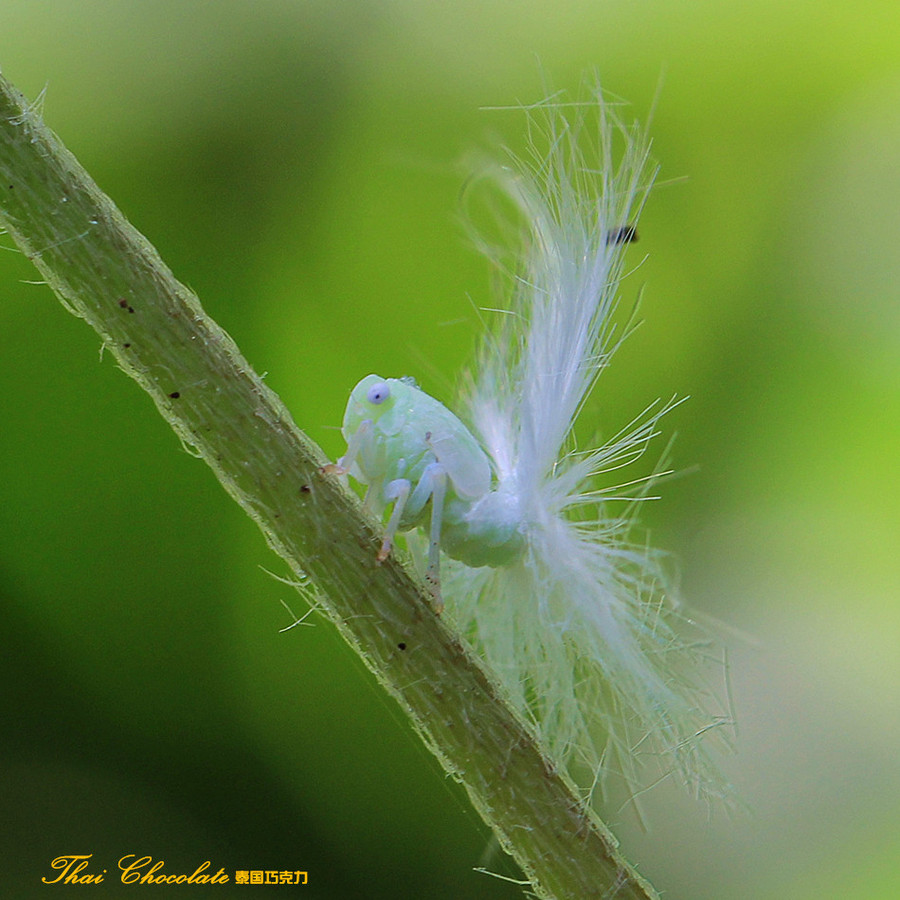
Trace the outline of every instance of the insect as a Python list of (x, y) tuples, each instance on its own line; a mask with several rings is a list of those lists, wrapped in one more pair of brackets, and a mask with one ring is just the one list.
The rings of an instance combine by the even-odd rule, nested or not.
[(598, 91), (584, 105), (550, 101), (528, 109), (529, 162), (511, 156), (485, 173), (514, 209), (521, 238), (508, 259), (493, 258), (507, 278), (473, 369), (463, 378), (458, 415), (406, 379), (367, 375), (352, 389), (342, 425), (348, 451), (331, 470), (349, 474), (367, 486), (365, 505), (387, 520), (377, 557), (385, 560), (399, 532), (427, 532), (425, 578), (436, 603), (496, 674), (510, 701), (532, 726), (545, 751), (591, 793), (614, 770), (633, 788), (646, 765), (708, 793), (721, 792), (721, 778), (706, 749), (728, 717), (706, 711), (713, 701), (700, 675), (706, 646), (678, 610), (658, 554), (636, 530), (636, 511), (658, 480), (660, 471), (622, 477), (660, 433), (660, 420), (679, 400), (650, 404), (623, 429), (587, 447), (577, 447), (572, 431), (587, 398), (630, 329), (616, 323), (625, 247), (638, 238), (634, 223), (652, 182), (647, 143), (638, 129), (621, 125)]
[(606, 239), (607, 244), (614, 244), (633, 243), (637, 242), (639, 238), (635, 226), (629, 225), (627, 226), (622, 226), (612, 229), (607, 232)]
[(338, 465), (368, 485), (366, 504), (378, 514), (391, 503), (392, 510), (377, 559), (386, 559), (396, 533), (429, 522), (428, 566), (424, 577), (435, 598), (436, 609), (441, 612), (440, 573), (440, 550), (472, 567), (506, 565), (522, 555), (525, 545), (520, 509), (513, 491), (492, 490), (492, 470), (488, 456), (458, 417), (432, 397), (420, 390), (411, 379), (384, 379), (374, 374), (364, 377), (353, 390), (346, 409), (342, 431), (349, 449)]

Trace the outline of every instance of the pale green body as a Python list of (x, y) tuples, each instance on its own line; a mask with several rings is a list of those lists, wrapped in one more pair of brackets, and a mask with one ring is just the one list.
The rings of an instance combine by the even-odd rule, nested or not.
[(367, 503), (380, 513), (388, 504), (395, 503), (385, 538), (385, 555), (395, 532), (431, 523), (433, 575), (437, 579), (437, 543), (445, 553), (471, 567), (508, 565), (524, 553), (525, 541), (518, 504), (511, 493), (492, 489), (492, 472), (489, 458), (468, 429), (450, 410), (415, 386), (409, 379), (384, 379), (371, 374), (360, 381), (350, 395), (341, 431), (348, 442), (348, 452), (341, 462), (354, 477), (368, 486)]

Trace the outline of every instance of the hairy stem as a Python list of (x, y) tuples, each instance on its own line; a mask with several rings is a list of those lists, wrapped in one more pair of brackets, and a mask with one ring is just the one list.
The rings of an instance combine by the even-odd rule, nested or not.
[(543, 756), (528, 729), (504, 703), (490, 677), (452, 631), (431, 610), (428, 596), (397, 560), (376, 561), (379, 538), (352, 495), (323, 470), (324, 455), (296, 426), (280, 400), (249, 367), (231, 338), (204, 313), (196, 296), (175, 279), (148, 241), (130, 225), (22, 97), (0, 75), (0, 222), (70, 312), (90, 323), (123, 370), (148, 392), (172, 429), (206, 461), (225, 488), (259, 526), (271, 547), (298, 573), (306, 572), (323, 593), (322, 608), (381, 684), (405, 710), (419, 735), (449, 773), (465, 787), (473, 804), (523, 870), (538, 897), (651, 899), (657, 894), (620, 856), (610, 831), (578, 798), (570, 782)]

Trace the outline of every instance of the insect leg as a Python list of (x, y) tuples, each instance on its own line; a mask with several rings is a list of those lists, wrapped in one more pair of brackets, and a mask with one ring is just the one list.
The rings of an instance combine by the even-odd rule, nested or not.
[(407, 504), (406, 511), (408, 518), (413, 518), (419, 515), (430, 498), (432, 503), (429, 537), (428, 561), (425, 579), (434, 600), (436, 612), (440, 613), (443, 608), (440, 589), (440, 537), (447, 480), (447, 473), (444, 465), (436, 461), (426, 467)]
[(386, 486), (384, 496), (387, 503), (393, 502), (392, 512), (385, 531), (385, 535), (380, 549), (377, 555), (377, 559), (380, 563), (389, 555), (393, 539), (399, 527), (402, 516), (409, 500), (412, 487), (411, 482), (407, 479), (395, 479)]
[(384, 491), (385, 502), (394, 504), (385, 532), (385, 536), (377, 556), (378, 561), (383, 561), (389, 555), (394, 537), (405, 514), (408, 521), (417, 517), (430, 498), (432, 505), (429, 536), (428, 562), (424, 578), (434, 599), (435, 610), (439, 615), (443, 609), (440, 587), (440, 538), (447, 481), (446, 471), (440, 463), (434, 462), (427, 466), (413, 491), (410, 479), (396, 479), (388, 483)]
[(373, 426), (373, 421), (365, 418), (349, 440), (346, 454), (334, 463), (323, 467), (323, 471), (328, 474), (344, 475), (348, 473), (360, 451), (364, 440)]
[(436, 464), (430, 468), (432, 472), (432, 511), (429, 536), (428, 564), (425, 578), (434, 599), (435, 612), (440, 615), (445, 607), (441, 596), (440, 579), (440, 538), (443, 515), (443, 508), (446, 491), (447, 476), (442, 466)]
[[(385, 537), (377, 559), (382, 562), (389, 554), (393, 539), (405, 514), (408, 522), (415, 519), (422, 510), (433, 492), (433, 470), (439, 469), (443, 471), (439, 464), (433, 463), (426, 467), (414, 490), (410, 479), (400, 478), (392, 480), (384, 489), (383, 496), (385, 505), (393, 502), (394, 504), (386, 530)], [(402, 459), (400, 468), (404, 468)], [(367, 493), (367, 503), (370, 498)]]

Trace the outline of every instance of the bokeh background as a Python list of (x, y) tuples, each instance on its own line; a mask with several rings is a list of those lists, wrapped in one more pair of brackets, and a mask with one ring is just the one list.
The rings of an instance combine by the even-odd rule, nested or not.
[[(460, 228), (461, 159), (499, 140), (520, 147), (524, 122), (517, 114), (482, 109), (540, 99), (545, 83), (574, 90), (591, 69), (651, 127), (663, 182), (650, 199), (633, 254), (645, 321), (606, 376), (596, 421), (615, 429), (656, 396), (691, 395), (668, 419), (679, 477), (644, 514), (656, 544), (672, 550), (691, 606), (728, 624), (732, 689), (739, 720), (738, 751), (725, 765), (747, 809), (711, 812), (664, 785), (646, 795), (647, 831), (621, 810), (606, 811), (628, 854), (670, 900), (766, 898), (894, 898), (900, 895), (900, 478), (900, 8), (893, 2), (651, 0), (278, 2), (5, 0), (0, 8), (0, 69), (32, 99), (45, 89), (44, 117), (239, 345), (329, 455), (342, 452), (338, 426), (349, 389), (364, 373), (410, 374), (445, 399), (479, 332), (475, 306), (489, 302), (489, 271)], [(165, 860), (167, 872), (191, 871), (207, 858), (216, 869), (305, 869), (311, 874), (303, 896), (322, 898), (514, 898), (521, 889), (472, 871), (477, 864), (513, 876), (478, 818), (326, 622), (279, 634), (303, 604), (267, 571), (286, 573), (203, 465), (191, 458), (82, 322), (66, 314), (19, 253), (0, 251), (0, 622), (0, 769), (2, 880), (16, 897), (43, 895), (51, 858), (89, 852), (110, 875), (92, 892), (123, 897), (115, 862), (129, 852)]]

